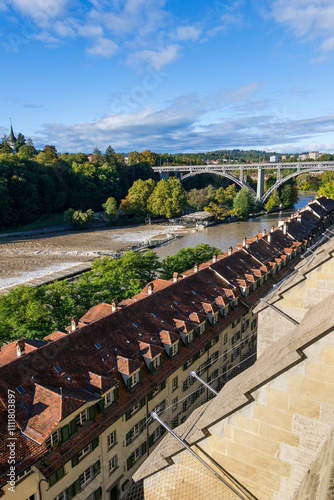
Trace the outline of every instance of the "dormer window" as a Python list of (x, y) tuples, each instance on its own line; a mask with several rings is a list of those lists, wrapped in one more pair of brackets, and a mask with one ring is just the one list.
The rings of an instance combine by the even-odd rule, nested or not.
[(104, 404), (105, 408), (110, 405), (114, 402), (114, 390), (112, 390), (108, 392), (104, 395)]
[(130, 375), (127, 381), (127, 386), (128, 390), (130, 390), (134, 387), (141, 381), (140, 370), (137, 371)]
[(189, 333), (186, 337), (186, 343), (188, 344), (192, 342), (194, 338), (193, 331)]
[(212, 318), (212, 323), (213, 325), (217, 323), (218, 322), (218, 318), (219, 314), (218, 312), (214, 314)]
[(153, 370), (157, 370), (161, 365), (161, 357), (160, 355), (152, 359), (152, 364)]
[(77, 427), (79, 427), (83, 425), (87, 422), (88, 418), (88, 414), (87, 409), (79, 413), (76, 417), (76, 421)]
[(172, 344), (170, 348), (170, 357), (172, 357), (177, 354), (179, 349), (178, 346), (178, 342), (177, 342), (173, 344)]
[(47, 449), (51, 449), (56, 446), (59, 442), (59, 434), (58, 430), (54, 432), (46, 439), (45, 444)]
[(201, 324), (200, 323), (199, 329), (199, 333), (200, 335), (204, 333), (205, 329), (205, 322)]

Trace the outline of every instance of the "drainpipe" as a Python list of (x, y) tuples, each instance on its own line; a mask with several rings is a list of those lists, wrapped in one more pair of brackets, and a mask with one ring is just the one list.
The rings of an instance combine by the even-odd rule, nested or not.
[(42, 500), (41, 486), (41, 482), (44, 481), (48, 483), (49, 482), (45, 479), (41, 479), (39, 482), (38, 486), (39, 492), (39, 499)]

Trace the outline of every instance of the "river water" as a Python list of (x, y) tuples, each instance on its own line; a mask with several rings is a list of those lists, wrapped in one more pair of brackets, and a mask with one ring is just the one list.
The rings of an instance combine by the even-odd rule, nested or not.
[(241, 221), (228, 224), (221, 224), (197, 230), (196, 232), (189, 232), (182, 237), (174, 241), (167, 245), (155, 249), (155, 251), (161, 259), (169, 255), (173, 255), (182, 248), (189, 246), (194, 247), (200, 243), (206, 243), (217, 247), (223, 251), (227, 251), (229, 246), (235, 247), (245, 237), (249, 238), (265, 229), (269, 231), (272, 225), (277, 226), (279, 221), (285, 219), (291, 215), (291, 213), (307, 205), (309, 200), (314, 198), (314, 194), (308, 193), (299, 193), (299, 198), (297, 203), (292, 208), (250, 219), (246, 221)]

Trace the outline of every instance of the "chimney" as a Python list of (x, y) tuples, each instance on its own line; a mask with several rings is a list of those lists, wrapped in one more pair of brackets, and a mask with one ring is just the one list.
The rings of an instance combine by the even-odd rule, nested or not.
[(231, 245), (228, 249), (228, 255), (232, 255), (233, 251), (233, 247)]
[(249, 249), (250, 245), (247, 241), (246, 246), (246, 247), (244, 248)]
[(118, 304), (118, 300), (119, 299), (116, 298), (112, 299), (111, 304), (112, 308), (112, 312), (116, 312), (117, 310)]
[(17, 357), (21, 357), (25, 355), (25, 343), (23, 339), (21, 339), (16, 342), (17, 356)]
[(197, 262), (194, 266), (194, 271), (195, 273), (198, 272), (199, 268), (199, 266)]
[(264, 237), (266, 235), (266, 231), (264, 228), (262, 231), (262, 236)]
[(74, 316), (71, 318), (71, 322), (72, 332), (78, 329), (79, 327), (78, 322), (79, 324), (79, 321), (78, 316)]
[(274, 226), (271, 226), (271, 233), (274, 232), (274, 228), (275, 230)]
[(288, 227), (286, 221), (283, 225), (283, 234), (286, 235), (287, 233), (287, 229)]
[(256, 234), (255, 238), (255, 242), (258, 243), (258, 237)]
[(270, 245), (272, 239), (272, 235), (270, 231), (267, 236), (267, 241)]
[(177, 282), (179, 277), (179, 274), (176, 272), (174, 272), (173, 275), (173, 282)]
[(217, 262), (217, 255), (218, 254), (214, 253), (212, 258), (213, 262), (213, 263)]
[(242, 241), (243, 247), (245, 247), (247, 242), (247, 238), (245, 236)]
[(60, 387), (60, 398), (62, 401), (63, 397), (63, 389), (64, 388)]
[(153, 282), (152, 282), (148, 284), (148, 293), (149, 295), (153, 293), (154, 287), (154, 286)]

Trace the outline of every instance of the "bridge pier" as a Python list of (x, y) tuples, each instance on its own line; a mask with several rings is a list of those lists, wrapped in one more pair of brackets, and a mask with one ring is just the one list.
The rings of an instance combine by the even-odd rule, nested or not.
[(264, 169), (258, 167), (257, 189), (257, 197), (256, 195), (257, 200), (261, 200), (262, 197), (264, 193)]
[(169, 172), (167, 171), (160, 171), (160, 179), (165, 179), (163, 180), (167, 181), (169, 177)]

